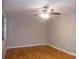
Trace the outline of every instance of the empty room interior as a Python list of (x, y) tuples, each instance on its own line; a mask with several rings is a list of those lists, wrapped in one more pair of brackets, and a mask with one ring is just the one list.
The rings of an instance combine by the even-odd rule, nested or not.
[(2, 40), (2, 55), (3, 59), (76, 59), (76, 5), (75, 0), (2, 0), (3, 5), (2, 6), (2, 18), (3, 16), (2, 23), (2, 35), (3, 33)]

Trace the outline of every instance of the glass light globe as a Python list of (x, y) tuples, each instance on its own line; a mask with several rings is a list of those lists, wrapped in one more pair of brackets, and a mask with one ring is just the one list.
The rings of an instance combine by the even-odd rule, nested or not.
[(41, 19), (42, 18), (47, 19), (50, 17), (48, 14), (40, 14)]

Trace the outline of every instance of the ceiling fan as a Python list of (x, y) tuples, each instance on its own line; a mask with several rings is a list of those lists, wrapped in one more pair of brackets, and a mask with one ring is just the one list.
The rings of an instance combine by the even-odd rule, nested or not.
[(37, 16), (41, 14), (41, 13), (51, 15), (60, 15), (62, 13), (56, 12), (55, 11), (52, 7), (51, 9), (49, 5), (45, 5), (47, 6), (42, 6), (44, 7), (37, 10), (31, 10), (34, 12), (38, 12), (34, 15)]

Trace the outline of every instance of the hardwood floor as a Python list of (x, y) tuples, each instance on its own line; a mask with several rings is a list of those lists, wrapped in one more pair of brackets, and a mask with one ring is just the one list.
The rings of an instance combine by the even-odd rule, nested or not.
[(77, 59), (73, 56), (69, 55), (54, 48), (52, 48), (46, 45), (41, 45), (43, 46), (36, 46), (23, 48), (19, 48), (9, 49), (7, 51), (6, 58), (4, 59)]

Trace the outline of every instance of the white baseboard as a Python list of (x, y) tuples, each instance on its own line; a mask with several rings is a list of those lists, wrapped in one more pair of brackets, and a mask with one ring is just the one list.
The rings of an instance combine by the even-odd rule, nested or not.
[(55, 48), (61, 51), (71, 55), (75, 56), (77, 55), (73, 53), (66, 50), (60, 48), (52, 45), (50, 44), (43, 43), (41, 44), (37, 44), (29, 45), (17, 46), (7, 47), (7, 49), (16, 48), (26, 47), (35, 46), (43, 45), (47, 45), (51, 47)]
[(41, 43), (43, 44), (37, 44), (29, 45), (17, 46), (7, 47), (7, 49), (16, 48), (27, 47), (34, 46), (45, 45), (47, 44), (45, 43)]
[(46, 44), (49, 46), (53, 48), (55, 48), (61, 51), (73, 56), (76, 56), (76, 54), (68, 51), (55, 46), (54, 46), (50, 44)]

